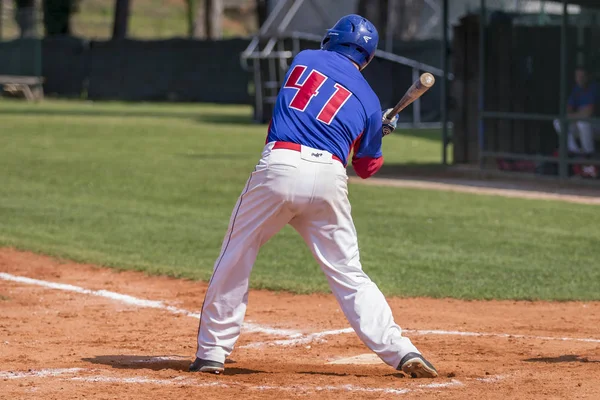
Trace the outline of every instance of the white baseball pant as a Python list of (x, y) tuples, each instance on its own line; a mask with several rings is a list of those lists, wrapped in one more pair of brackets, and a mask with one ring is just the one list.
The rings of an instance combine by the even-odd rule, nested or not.
[[(593, 123), (582, 121), (568, 123), (568, 134), (567, 143), (569, 152), (579, 154), (593, 154), (595, 151), (595, 145), (594, 141), (596, 138), (600, 138), (600, 126), (592, 124)], [(554, 120), (554, 127), (557, 133), (561, 134), (561, 124), (559, 120)], [(581, 144), (581, 149), (577, 142), (577, 137)]]
[(363, 343), (389, 365), (396, 368), (403, 356), (410, 352), (420, 353), (407, 337), (403, 337), (401, 329), (394, 321), (391, 309), (379, 289), (362, 270), (355, 227), (351, 215), (351, 206), (348, 199), (346, 168), (328, 152), (302, 146), (300, 151), (273, 148), (275, 141), (265, 146), (260, 160), (247, 182), (234, 208), (219, 257), (216, 262), (203, 305), (198, 333), (198, 348), (196, 356), (205, 360), (224, 362), (232, 351), (238, 338), (247, 307), (249, 279), (254, 262), (261, 247), (288, 223), (302, 236), (327, 278), (331, 289), (347, 319)]

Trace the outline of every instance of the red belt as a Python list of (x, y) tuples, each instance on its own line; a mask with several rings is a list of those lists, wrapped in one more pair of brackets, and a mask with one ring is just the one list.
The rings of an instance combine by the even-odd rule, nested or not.
[[(301, 151), (301, 145), (296, 143), (278, 141), (274, 143), (273, 150), (278, 149), (284, 149), (291, 150), (299, 152)], [(338, 161), (343, 164), (343, 162), (340, 158), (335, 155), (331, 155), (333, 159)]]

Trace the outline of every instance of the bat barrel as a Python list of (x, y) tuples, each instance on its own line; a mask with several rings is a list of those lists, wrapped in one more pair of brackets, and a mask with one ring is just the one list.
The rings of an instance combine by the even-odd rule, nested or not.
[(424, 73), (420, 75), (419, 80), (416, 80), (406, 92), (402, 98), (389, 113), (386, 114), (386, 119), (392, 119), (397, 114), (421, 96), (425, 92), (434, 85), (435, 81), (434, 76), (430, 73)]
[(433, 86), (435, 82), (435, 80), (434, 76), (430, 73), (424, 73), (420, 76), (419, 80), (421, 84), (422, 85), (427, 88), (429, 88)]

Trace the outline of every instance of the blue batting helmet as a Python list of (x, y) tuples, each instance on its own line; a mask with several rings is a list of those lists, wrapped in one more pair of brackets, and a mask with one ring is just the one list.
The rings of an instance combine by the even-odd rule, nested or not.
[(365, 18), (359, 15), (351, 14), (341, 18), (332, 28), (328, 30), (321, 44), (321, 49), (330, 51), (334, 51), (344, 55), (359, 65), (361, 71), (371, 61), (377, 48), (379, 36), (377, 30), (373, 24)]

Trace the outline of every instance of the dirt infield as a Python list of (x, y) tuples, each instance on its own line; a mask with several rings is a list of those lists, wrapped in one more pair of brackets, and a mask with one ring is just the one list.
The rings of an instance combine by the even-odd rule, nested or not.
[(194, 354), (198, 314), (206, 287), (205, 283), (158, 277), (60, 261), (28, 253), (2, 248), (0, 257), (0, 399), (149, 399), (315, 398), (364, 399), (378, 398), (489, 399), (531, 399), (600, 398), (600, 302), (569, 303), (435, 300), (418, 298), (389, 300), (397, 320), (405, 332), (439, 369), (441, 376), (434, 380), (412, 380), (376, 361), (352, 332), (331, 295), (295, 295), (252, 290), (244, 331), (223, 376), (186, 373)]

